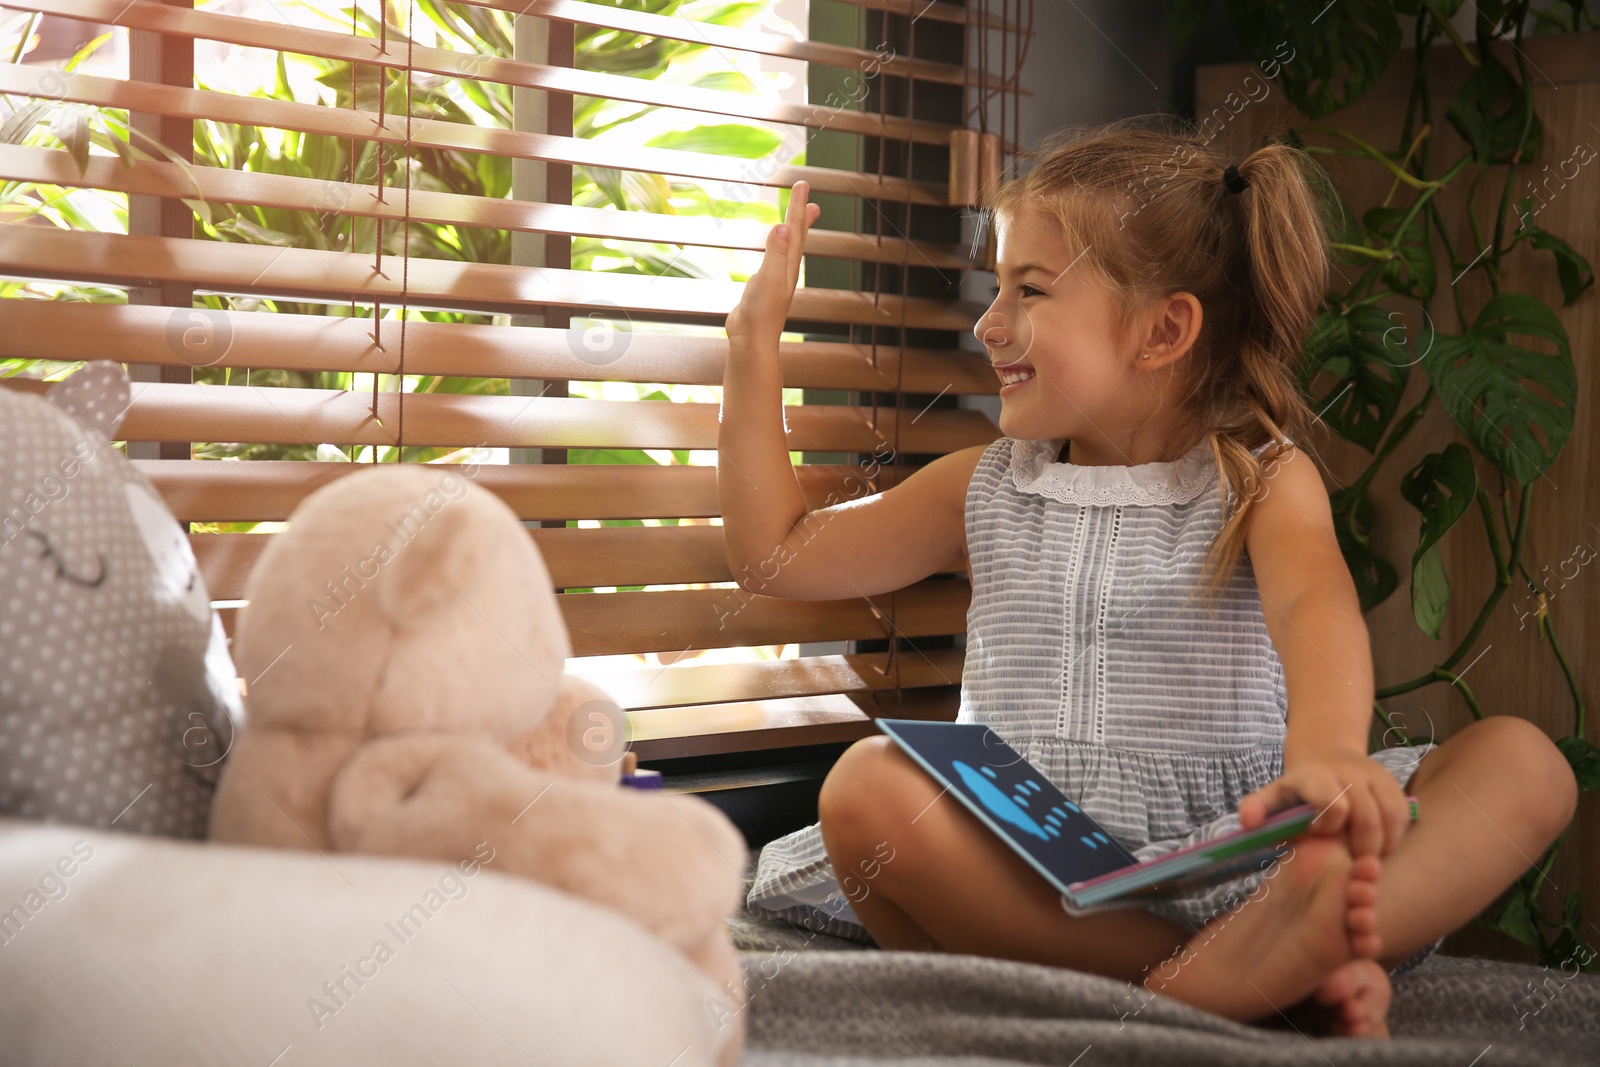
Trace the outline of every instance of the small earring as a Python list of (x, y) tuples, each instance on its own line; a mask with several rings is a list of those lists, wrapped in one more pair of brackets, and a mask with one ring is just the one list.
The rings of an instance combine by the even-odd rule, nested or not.
[(1149, 353), (1140, 354), (1142, 359), (1147, 359), (1151, 358)]

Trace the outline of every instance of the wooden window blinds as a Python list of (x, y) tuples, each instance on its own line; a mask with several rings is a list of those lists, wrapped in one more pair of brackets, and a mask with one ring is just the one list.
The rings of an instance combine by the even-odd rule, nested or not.
[[(866, 732), (866, 714), (953, 715), (963, 653), (953, 645), (903, 652), (905, 642), (964, 632), (966, 575), (948, 573), (872, 601), (805, 602), (770, 599), (736, 586), (724, 555), (713, 466), (565, 462), (570, 449), (714, 450), (717, 404), (569, 396), (568, 382), (720, 383), (726, 343), (712, 334), (740, 295), (738, 283), (572, 267), (573, 242), (588, 239), (742, 250), (762, 248), (768, 224), (744, 218), (571, 204), (573, 172), (720, 185), (750, 199), (800, 179), (854, 207), (855, 230), (824, 218), (808, 244), (808, 285), (797, 292), (781, 357), (784, 383), (807, 401), (784, 409), (801, 484), (812, 507), (887, 488), (924, 459), (998, 437), (990, 419), (953, 401), (998, 387), (980, 355), (957, 350), (982, 307), (958, 298), (961, 272), (989, 267), (993, 249), (957, 236), (982, 187), (1015, 166), (1018, 81), (1032, 0), (811, 0), (813, 25), (821, 8), (846, 12), (858, 38), (848, 45), (692, 20), (668, 0), (610, 5), (569, 0), (475, 0), (427, 5), (446, 22), (497, 17), (521, 30), (537, 19), (543, 54), (482, 54), (418, 41), (419, 0), (364, 0), (343, 31), (276, 20), (275, 6), (184, 0), (31, 0), (0, 8), (82, 23), (84, 38), (116, 26), (129, 31), (127, 78), (0, 62), (0, 88), (15, 115), (35, 101), (40, 124), (70, 104), (125, 110), (135, 133), (118, 153), (0, 142), (0, 180), (127, 194), (128, 232), (94, 232), (33, 219), (0, 226), (0, 277), (105, 286), (105, 303), (49, 299), (25, 286), (0, 305), (0, 356), (36, 360), (118, 359), (135, 371), (134, 398), (120, 429), (136, 462), (186, 524), (213, 598), (234, 600), (269, 533), (211, 532), (217, 524), (282, 522), (309, 492), (353, 472), (348, 455), (439, 461), (505, 448), (513, 462), (477, 464), (475, 478), (526, 519), (560, 590), (636, 589), (560, 596), (576, 656), (678, 652), (790, 642), (875, 641), (850, 655), (608, 673), (600, 680), (628, 710), (644, 758), (843, 740)], [(679, 147), (620, 148), (573, 134), (573, 109), (609, 100), (776, 124), (854, 147), (855, 164), (777, 163)], [(574, 36), (599, 30), (804, 62), (816, 86), (844, 82), (848, 91), (803, 104), (574, 66)], [(329, 60), (354, 87), (344, 106), (236, 95), (195, 86), (194, 55), (200, 41)], [(259, 157), (195, 158), (198, 125), (226, 138), (310, 136), (347, 146), (349, 171), (335, 180), (259, 165)], [(419, 159), (502, 157), (539, 170), (533, 197), (414, 185)], [(201, 224), (210, 204), (315, 215), (330, 243), (218, 238)], [(507, 85), (537, 120), (492, 124), (415, 105), (412, 86), (447, 79), (471, 92)], [(537, 260), (474, 261), (474, 231), (538, 236)], [(322, 450), (309, 459), (213, 459), (190, 443), (223, 441)], [(454, 236), (455, 259), (418, 244), (417, 223)], [(328, 373), (370, 376), (371, 388), (314, 388)], [(692, 520), (688, 523), (577, 528), (578, 520)], [(453, 389), (449, 383), (485, 379), (499, 388)], [(419, 376), (435, 376), (436, 389), (407, 391)]]

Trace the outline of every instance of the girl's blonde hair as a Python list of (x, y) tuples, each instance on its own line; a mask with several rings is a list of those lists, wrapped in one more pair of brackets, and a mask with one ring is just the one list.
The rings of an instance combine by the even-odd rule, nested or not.
[[(1067, 245), (1120, 296), (1118, 326), (1125, 331), (1148, 300), (1188, 291), (1203, 308), (1202, 327), (1191, 353), (1176, 365), (1187, 427), (1179, 456), (1208, 438), (1230, 513), (1207, 555), (1208, 595), (1231, 578), (1243, 549), (1246, 517), (1264, 493), (1268, 468), (1308, 434), (1314, 418), (1298, 382), (1297, 364), (1327, 287), (1327, 242), (1318, 190), (1323, 174), (1304, 152), (1284, 144), (1267, 144), (1238, 161), (1224, 158), (1195, 132), (1137, 120), (1089, 131), (1063, 130), (1030, 154), (1038, 160), (1027, 174), (986, 192), (986, 206), (992, 219), (1013, 219), (1024, 206), (1040, 206), (1060, 223)], [(1250, 450), (1273, 441), (1259, 459)], [(1230, 163), (1236, 163), (1237, 176), (1224, 177)]]

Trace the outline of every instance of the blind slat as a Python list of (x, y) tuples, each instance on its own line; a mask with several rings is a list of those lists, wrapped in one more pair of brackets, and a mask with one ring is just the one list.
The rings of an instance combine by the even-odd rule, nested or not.
[[(337, 390), (135, 382), (117, 437), (127, 441), (220, 441), (302, 445), (343, 445), (552, 448), (715, 449), (718, 431), (718, 404), (665, 401), (612, 401), (565, 397), (528, 397), (436, 394), (403, 394), (390, 392), (378, 393), (374, 418), (372, 393)], [(909, 453), (942, 453), (993, 441), (993, 426), (982, 412), (934, 408), (911, 419), (896, 433), (898, 409), (879, 408), (875, 428), (870, 407), (801, 405), (784, 408), (791, 451), (870, 452), (888, 439)]]
[(898, 678), (884, 673), (885, 653), (834, 655), (757, 662), (674, 666), (666, 670), (586, 672), (579, 670), (568, 671), (605, 688), (624, 709), (637, 710), (719, 702), (757, 700), (890, 689), (898, 682), (902, 687), (915, 688), (960, 684), (965, 651), (951, 648), (897, 656)]
[[(727, 563), (723, 527), (703, 525), (651, 527), (554, 528), (530, 530), (557, 588), (587, 588), (729, 582), (734, 580)], [(242, 598), (249, 571), (276, 534), (237, 534), (192, 533), (190, 541), (211, 599), (232, 600)]]
[[(381, 40), (218, 13), (167, 6), (150, 0), (14, 0), (6, 6), (88, 22), (156, 32), (169, 36), (194, 38), (357, 63), (377, 64), (559, 93), (597, 97), (718, 115), (741, 115), (752, 119), (939, 145), (946, 145), (955, 126), (836, 107), (794, 105), (748, 95), (670, 84), (659, 81), (532, 63), (407, 43), (392, 36), (386, 50)], [(390, 120), (404, 127), (404, 116), (392, 116)]]
[[(686, 649), (887, 638), (890, 630), (877, 613), (890, 615), (890, 596), (832, 601), (803, 601), (766, 597), (734, 589), (566, 594), (558, 597), (576, 656), (608, 655), (647, 652), (679, 652)], [(970, 591), (963, 579), (930, 578), (900, 590), (894, 595), (894, 627), (900, 637), (932, 636), (963, 632)]]
[[(755, 221), (602, 209), (413, 189), (408, 201), (388, 190), (382, 199), (371, 185), (199, 166), (188, 167), (149, 159), (130, 169), (113, 157), (93, 156), (82, 173), (65, 150), (0, 145), (0, 178), (150, 195), (379, 218), (399, 222), (409, 217), (418, 222), (635, 241), (754, 250), (764, 249), (769, 226)], [(817, 228), (808, 233), (807, 255), (897, 264), (906, 259), (918, 266), (955, 269), (973, 268), (968, 251), (960, 246)]]
[(629, 746), (641, 761), (658, 760), (809, 745), (847, 743), (877, 732), (870, 719), (881, 716), (953, 722), (959, 708), (960, 688), (953, 686), (908, 689), (899, 694), (877, 690), (857, 691), (848, 695), (823, 696), (642, 711), (628, 715), (633, 743)]
[(630, 749), (642, 761), (808, 745), (847, 743), (876, 732), (868, 715), (845, 695), (821, 695), (773, 700), (715, 704), (628, 713)]
[[(521, 132), (413, 117), (410, 142), (418, 147), (486, 153), (512, 158), (646, 172), (692, 178), (784, 188), (806, 179), (815, 191), (943, 206), (949, 205), (948, 184), (909, 181), (896, 177), (808, 166), (776, 166), (765, 160), (748, 160), (662, 148), (609, 146), (587, 139)], [(47, 84), (36, 69), (0, 63), (0, 92), (49, 98), (184, 119), (204, 119), (400, 145), (407, 141), (404, 121), (380, 125), (375, 112), (235, 95), (212, 91), (98, 77), (78, 72), (58, 74)]]
[[(31, 359), (91, 358), (115, 350), (121, 361), (175, 366), (205, 363), (241, 369), (383, 373), (398, 373), (398, 349), (383, 351), (371, 344), (372, 320), (347, 317), (211, 311), (200, 313), (162, 307), (12, 299), (1, 302), (0, 357)], [(581, 380), (601, 374), (608, 380), (721, 384), (728, 346), (722, 338), (656, 334), (633, 337), (612, 363), (580, 358), (581, 332), (541, 327), (415, 322), (408, 323), (407, 374)], [(818, 341), (781, 343), (779, 351), (785, 387), (991, 395), (998, 391), (998, 378), (979, 353), (879, 346), (875, 367), (870, 345)], [(216, 351), (197, 352), (185, 347), (182, 330), (199, 326), (209, 330)]]
[[(468, 5), (554, 20), (706, 45), (733, 51), (745, 51), (820, 65), (883, 73), (943, 84), (977, 86), (999, 91), (1004, 86), (997, 74), (991, 74), (981, 83), (978, 72), (953, 64), (878, 52), (817, 41), (798, 40), (780, 34), (695, 22), (682, 18), (570, 0), (459, 0)], [(1031, 95), (1031, 90), (1021, 90), (1021, 95)]]
[[(15, 225), (0, 227), (0, 274), (141, 287), (180, 281), (209, 291), (292, 299), (400, 303), (403, 277), (376, 272), (371, 254), (68, 231)], [(699, 315), (723, 319), (740, 298), (743, 285), (687, 279), (411, 258), (407, 280), (410, 306), (491, 314), (526, 314), (543, 306), (611, 309), (641, 315)], [(875, 306), (872, 294), (856, 291), (801, 288), (794, 294), (790, 317), (797, 321), (899, 326), (904, 311), (906, 325), (913, 328), (969, 331), (983, 308), (973, 303), (882, 295)]]
[[(695, 466), (589, 465), (531, 465), (481, 466), (472, 479), (501, 498), (524, 520), (546, 520), (708, 517), (720, 515), (715, 468)], [(290, 461), (223, 462), (135, 460), (134, 465), (151, 481), (180, 522), (248, 522), (283, 521), (304, 498), (320, 488), (359, 471), (364, 464)], [(860, 467), (814, 464), (794, 468), (807, 506), (814, 509), (870, 493)], [(897, 483), (896, 468), (883, 465), (877, 479), (881, 489)]]
[(1003, 11), (990, 11), (985, 19), (974, 8), (937, 0), (836, 0), (838, 2), (858, 7), (889, 12), (915, 20), (925, 18), (932, 20), (964, 24), (970, 27), (984, 26), (991, 29), (1018, 32), (1022, 29), (1014, 22), (1006, 18)]
[[(833, 601), (801, 601), (764, 597), (738, 589), (563, 594), (557, 597), (575, 656), (580, 657), (796, 643), (881, 639), (890, 635), (886, 620), (891, 610), (889, 596)], [(963, 631), (970, 592), (964, 579), (932, 578), (898, 591), (894, 597), (894, 631), (901, 637), (937, 636)], [(218, 611), (230, 637), (236, 624), (238, 609), (228, 608)], [(327, 605), (332, 612), (340, 605), (332, 600)]]

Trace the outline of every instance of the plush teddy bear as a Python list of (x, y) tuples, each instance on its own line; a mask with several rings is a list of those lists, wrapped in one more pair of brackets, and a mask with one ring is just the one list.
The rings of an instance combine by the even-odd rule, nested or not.
[(304, 500), (252, 568), (235, 636), (234, 659), (246, 684), (248, 717), (222, 773), (212, 813), (211, 838), (236, 843), (459, 860), (493, 854), (488, 869), (524, 876), (622, 912), (684, 953), (729, 994), (732, 1015), (741, 1015), (740, 968), (723, 920), (737, 907), (747, 852), (741, 835), (718, 810), (698, 798), (621, 787), (621, 711), (600, 689), (562, 673), (571, 649), (548, 572), (526, 529), (506, 505), (451, 466), (359, 467)]
[(204, 837), (215, 783), (242, 708), (224, 634), (211, 606), (187, 537), (146, 478), (109, 443), (130, 400), (129, 383), (119, 364), (94, 361), (49, 390), (48, 399), (0, 387), (0, 643), (7, 661), (0, 673), (0, 814), (172, 837)]

